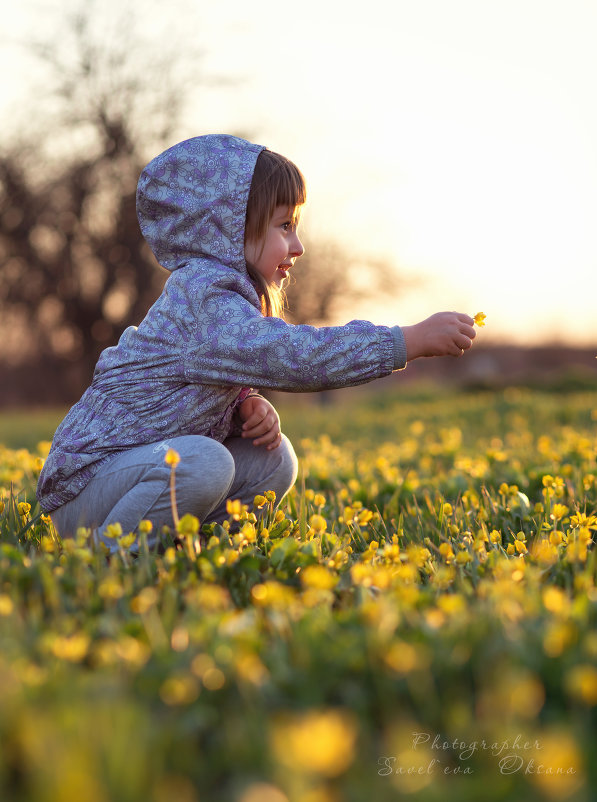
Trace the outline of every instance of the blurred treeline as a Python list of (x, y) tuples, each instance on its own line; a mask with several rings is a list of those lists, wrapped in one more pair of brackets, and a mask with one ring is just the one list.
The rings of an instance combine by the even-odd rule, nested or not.
[[(22, 43), (30, 59), (33, 55), (43, 66), (43, 92), (22, 100), (21, 108), (30, 106), (24, 123), (16, 127), (6, 124), (0, 136), (0, 405), (66, 403), (74, 401), (89, 383), (100, 350), (115, 343), (126, 326), (138, 324), (161, 290), (168, 274), (157, 263), (141, 236), (136, 217), (135, 192), (139, 173), (150, 158), (175, 142), (204, 132), (185, 128), (185, 114), (191, 101), (190, 88), (200, 95), (201, 87), (221, 80), (204, 71), (201, 51), (163, 35), (157, 44), (142, 36), (130, 6), (116, 19), (94, 3), (81, 2), (48, 30), (46, 39)], [(388, 281), (389, 265), (368, 262), (345, 252), (336, 242), (307, 243), (304, 257), (287, 294), (292, 322), (326, 323), (337, 311), (339, 304), (398, 283)], [(260, 141), (259, 130), (231, 132)], [(222, 93), (232, 89), (222, 82)]]

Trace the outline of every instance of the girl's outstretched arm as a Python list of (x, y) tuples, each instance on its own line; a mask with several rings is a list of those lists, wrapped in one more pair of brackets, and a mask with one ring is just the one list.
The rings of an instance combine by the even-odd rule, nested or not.
[[(367, 321), (353, 321), (341, 326), (316, 327), (307, 325), (292, 325), (277, 317), (265, 317), (252, 302), (228, 285), (237, 286), (239, 281), (220, 276), (219, 280), (211, 280), (206, 289), (199, 286), (194, 296), (202, 299), (201, 303), (188, 304), (188, 313), (177, 315), (175, 330), (168, 336), (183, 343), (182, 360), (185, 380), (190, 383), (244, 386), (293, 392), (310, 392), (365, 383), (389, 374), (406, 365), (406, 349), (401, 331), (398, 338), (389, 327), (376, 325)], [(178, 289), (175, 274), (169, 280), (172, 292)], [(167, 318), (159, 330), (162, 338), (170, 322)], [(200, 283), (202, 276), (197, 276), (196, 283)]]
[(466, 314), (453, 312), (441, 312), (435, 314), (415, 325), (402, 327), (407, 353), (407, 361), (422, 357), (444, 356), (448, 355), (461, 356), (465, 350), (469, 349), (476, 334), (473, 326), (474, 322), (473, 318)]

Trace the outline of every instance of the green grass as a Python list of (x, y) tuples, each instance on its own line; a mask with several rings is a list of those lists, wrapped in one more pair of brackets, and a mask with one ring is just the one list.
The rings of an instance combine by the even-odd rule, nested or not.
[(24, 448), (33, 450), (40, 441), (51, 441), (54, 432), (67, 410), (62, 408), (52, 409), (34, 409), (30, 410), (14, 409), (8, 409), (0, 410), (0, 443), (11, 449)]
[(557, 395), (519, 390), (472, 394), (383, 391), (340, 395), (342, 403), (323, 407), (308, 400), (276, 399), (284, 425), (301, 458), (301, 478), (275, 517), (269, 504), (197, 533), (197, 521), (183, 520), (179, 547), (128, 555), (125, 546), (110, 560), (82, 532), (76, 540), (60, 542), (49, 521), (38, 518), (33, 490), (40, 462), (22, 446), (49, 439), (61, 413), (18, 417), (0, 415), (0, 432), (8, 432), (16, 449), (0, 449), (0, 627), (0, 799), (15, 802), (144, 802), (220, 800), (235, 802), (360, 802), (364, 799), (465, 802), (484, 800), (590, 800), (597, 783), (597, 596), (594, 540), (597, 523), (596, 435), (597, 392)]

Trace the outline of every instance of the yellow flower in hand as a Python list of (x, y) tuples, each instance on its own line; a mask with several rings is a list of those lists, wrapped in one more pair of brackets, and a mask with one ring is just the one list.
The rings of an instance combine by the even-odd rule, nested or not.
[(486, 315), (484, 313), (480, 312), (475, 315), (474, 316), (474, 322), (477, 326), (481, 327), (485, 326)]

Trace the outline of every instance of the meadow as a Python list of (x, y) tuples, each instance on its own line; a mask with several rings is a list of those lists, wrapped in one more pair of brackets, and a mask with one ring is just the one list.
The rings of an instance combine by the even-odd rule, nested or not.
[(597, 607), (595, 537), (597, 526), (597, 392), (554, 394), (511, 388), (495, 393), (385, 389), (337, 396), (341, 403), (280, 402), (283, 429), (292, 439), (303, 466), (296, 486), (277, 511), (268, 493), (246, 509), (231, 501), (228, 521), (206, 527), (184, 515), (159, 552), (148, 548), (143, 533), (138, 557), (128, 553), (129, 533), (115, 534), (120, 550), (110, 558), (83, 529), (74, 540), (61, 540), (35, 503), (34, 486), (61, 411), (0, 416), (0, 641), (0, 799), (15, 802), (306, 802), (534, 800), (592, 800), (597, 786)]

